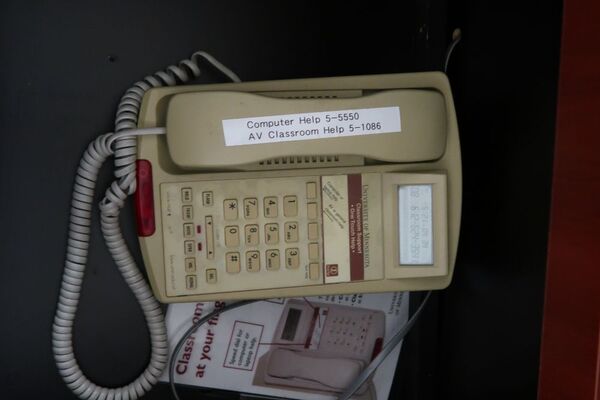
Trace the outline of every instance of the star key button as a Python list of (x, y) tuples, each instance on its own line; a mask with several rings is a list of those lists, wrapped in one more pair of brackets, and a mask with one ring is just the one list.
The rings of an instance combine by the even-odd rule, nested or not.
[(236, 220), (238, 217), (238, 203), (237, 199), (226, 199), (223, 203), (223, 209), (224, 219), (227, 220)]

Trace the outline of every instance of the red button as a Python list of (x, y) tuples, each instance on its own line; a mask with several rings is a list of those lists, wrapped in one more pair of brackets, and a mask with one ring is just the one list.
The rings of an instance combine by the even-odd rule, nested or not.
[(134, 196), (134, 201), (136, 212), (136, 217), (138, 236), (145, 237), (153, 235), (155, 231), (155, 217), (154, 212), (153, 189), (152, 170), (151, 163), (147, 160), (136, 160), (136, 171), (137, 189)]

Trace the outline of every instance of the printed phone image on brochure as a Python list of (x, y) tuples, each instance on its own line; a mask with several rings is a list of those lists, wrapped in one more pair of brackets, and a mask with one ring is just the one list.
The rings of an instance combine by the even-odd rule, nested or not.
[[(380, 294), (363, 294), (267, 300), (251, 304), (222, 314), (210, 321), (189, 338), (176, 360), (175, 383), (295, 399), (333, 399), (338, 397), (350, 383), (354, 381), (383, 347), (388, 339), (406, 322), (408, 314), (408, 296), (401, 292)], [(399, 345), (352, 398), (364, 400), (386, 399), (389, 394), (400, 349)], [(197, 320), (214, 308), (213, 302), (170, 305), (167, 315), (168, 336), (177, 338), (189, 325), (190, 319)], [(160, 380), (168, 381), (167, 373)], [(174, 340), (169, 344), (173, 351)], [(224, 303), (216, 303), (217, 309)]]
[[(295, 390), (331, 392), (336, 393), (343, 392), (360, 374), (368, 364), (379, 352), (383, 346), (385, 327), (385, 315), (382, 311), (346, 306), (312, 302), (292, 299), (287, 301), (271, 342), (271, 349), (259, 360), (253, 383), (257, 385), (272, 386), (282, 386)], [(370, 386), (369, 381), (356, 392), (363, 396)], [(360, 397), (375, 399), (374, 390), (372, 395)]]

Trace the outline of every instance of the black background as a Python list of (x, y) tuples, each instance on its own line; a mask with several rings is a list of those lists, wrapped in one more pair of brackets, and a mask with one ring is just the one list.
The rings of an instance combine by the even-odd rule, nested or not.
[[(0, 301), (4, 306), (0, 343), (0, 397), (15, 399), (72, 397), (57, 373), (52, 357), (50, 331), (64, 258), (69, 204), (74, 171), (84, 147), (99, 134), (112, 130), (115, 108), (121, 94), (137, 79), (186, 57), (199, 48), (210, 52), (246, 80), (253, 80), (439, 70), (453, 27), (462, 27), (463, 39), (452, 60), (449, 74), (455, 97), (461, 134), (464, 172), (463, 222), (455, 278), (450, 288), (435, 295), (420, 323), (405, 342), (392, 392), (407, 399), (462, 398), (468, 399), (535, 398), (536, 391), (543, 295), (560, 31), (561, 2), (527, 3), (442, 1), (355, 2), (201, 1), (27, 1), (1, 1), (0, 5)], [(90, 260), (75, 328), (75, 347), (82, 370), (101, 385), (122, 385), (137, 376), (148, 360), (149, 341), (141, 312), (105, 250), (96, 223)], [(136, 253), (135, 229), (131, 207), (125, 210), (122, 225)], [(207, 67), (200, 82), (224, 81), (220, 75)], [(167, 388), (161, 384), (147, 398), (168, 398)], [(107, 165), (100, 187), (107, 185), (111, 168)], [(183, 390), (189, 399), (194, 391)]]

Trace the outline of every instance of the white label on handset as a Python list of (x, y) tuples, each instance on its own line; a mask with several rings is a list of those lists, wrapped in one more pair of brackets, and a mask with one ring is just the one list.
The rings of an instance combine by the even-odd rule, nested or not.
[(432, 204), (432, 185), (426, 184), (418, 184), (416, 185), (402, 185), (398, 187), (399, 227), (399, 253), (400, 265), (432, 265), (433, 261)]
[(248, 118), (228, 119), (222, 121), (225, 142), (225, 146), (235, 146), (318, 139), (345, 137), (401, 132), (400, 108), (396, 107), (388, 107), (332, 111), (266, 116)]

